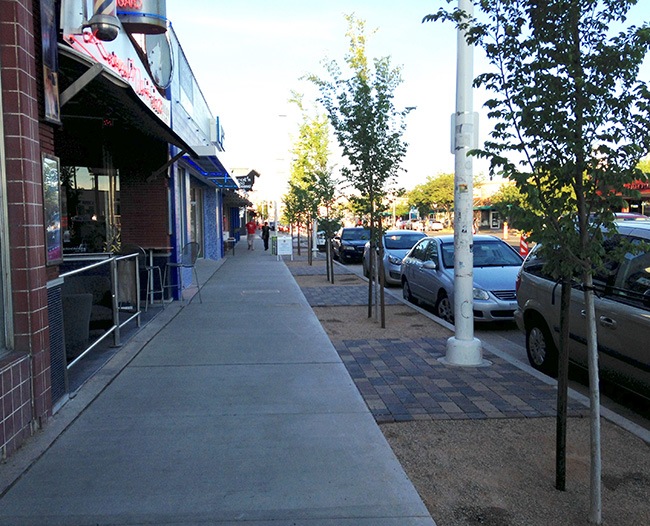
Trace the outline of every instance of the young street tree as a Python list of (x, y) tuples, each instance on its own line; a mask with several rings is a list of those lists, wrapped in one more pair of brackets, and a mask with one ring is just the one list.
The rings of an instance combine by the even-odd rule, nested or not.
[[(371, 255), (379, 247), (381, 326), (385, 328), (384, 288), (383, 269), (382, 215), (386, 210), (386, 197), (390, 192), (390, 186), (395, 180), (407, 147), (402, 137), (405, 126), (404, 119), (410, 110), (397, 111), (393, 102), (394, 92), (402, 81), (400, 68), (393, 68), (389, 57), (374, 59), (371, 64), (366, 54), (366, 37), (365, 22), (349, 14), (346, 18), (348, 25), (349, 50), (345, 57), (346, 74), (335, 60), (325, 65), (328, 77), (324, 79), (312, 74), (308, 77), (320, 90), (319, 100), (327, 111), (336, 138), (349, 165), (342, 168), (342, 174), (355, 192), (354, 199), (363, 206), (371, 231)], [(372, 281), (369, 281), (368, 316), (372, 316)]]
[[(328, 121), (325, 115), (311, 116), (304, 105), (302, 95), (293, 92), (290, 101), (297, 105), (302, 115), (302, 121), (292, 151), (292, 160), (288, 194), (284, 197), (285, 205), (289, 205), (298, 220), (298, 228), (301, 223), (305, 222), (308, 239), (308, 260), (311, 265), (313, 235), (311, 229), (318, 216), (320, 206), (331, 202), (334, 197), (334, 185), (328, 164), (329, 160), (329, 134)], [(300, 235), (298, 241), (300, 247)]]
[(332, 170), (328, 169), (318, 173), (315, 183), (315, 191), (319, 201), (319, 209), (318, 224), (319, 230), (324, 232), (325, 240), (326, 261), (327, 277), (329, 282), (334, 283), (334, 273), (333, 254), (331, 248), (331, 241), (336, 231), (338, 231), (341, 225), (341, 212), (340, 207), (337, 202), (339, 196), (337, 191), (338, 185), (338, 180), (333, 176)]
[[(624, 27), (628, 12), (637, 0), (472, 0), (480, 13), (474, 21), (458, 9), (427, 16), (425, 20), (450, 20), (469, 31), (468, 42), (482, 47), (495, 70), (477, 77), (475, 84), (492, 92), (493, 96), (486, 104), (490, 117), (496, 121), (490, 139), (477, 154), (490, 159), (492, 167), (517, 183), (528, 204), (519, 220), (522, 228), (546, 248), (547, 269), (563, 283), (562, 309), (569, 306), (571, 280), (577, 277), (583, 288), (588, 331), (589, 375), (591, 407), (591, 492), (590, 521), (600, 524), (602, 519), (601, 491), (600, 426), (597, 339), (593, 291), (593, 273), (604, 266), (603, 229), (614, 230), (612, 210), (622, 205), (622, 196), (633, 194), (626, 185), (647, 178), (637, 167), (639, 160), (650, 151), (650, 93), (647, 84), (638, 79), (639, 69), (648, 50), (650, 31), (647, 22), (638, 27), (630, 26), (615, 33), (610, 26)], [(568, 336), (568, 310), (564, 310), (562, 318), (564, 338)], [(566, 349), (559, 366), (566, 364)], [(558, 446), (563, 432), (558, 428)], [(556, 486), (563, 486), (563, 481), (556, 480)]]

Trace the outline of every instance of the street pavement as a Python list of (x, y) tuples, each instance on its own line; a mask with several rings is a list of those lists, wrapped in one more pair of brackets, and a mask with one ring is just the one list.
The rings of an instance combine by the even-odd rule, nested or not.
[(261, 240), (256, 240), (257, 251), (241, 250), (219, 262), (200, 262), (201, 304), (195, 295), (191, 302), (171, 304), (138, 333), (63, 406), (41, 431), (0, 467), (0, 525), (200, 525), (209, 524), (285, 525), (435, 525), (421, 500), (389, 446), (341, 360), (284, 263), (261, 249)]

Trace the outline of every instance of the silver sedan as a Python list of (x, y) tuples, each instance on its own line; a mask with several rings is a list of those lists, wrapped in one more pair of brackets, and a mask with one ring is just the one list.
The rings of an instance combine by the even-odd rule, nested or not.
[[(514, 319), (514, 312), (517, 307), (515, 286), (518, 272), (523, 260), (515, 249), (497, 237), (486, 235), (475, 235), (473, 239), (473, 256), (474, 260), (473, 273), (474, 284), (473, 293), (473, 306), (474, 320), (478, 322), (509, 321)], [(403, 260), (401, 267), (403, 295), (409, 301), (416, 302), (420, 301), (434, 306), (436, 315), (453, 324), (454, 308), (454, 241), (453, 234), (423, 239), (415, 245)]]
[[(411, 230), (389, 230), (384, 233), (383, 241), (384, 251), (384, 261), (385, 283), (389, 285), (401, 285), (401, 264), (404, 257), (417, 241), (426, 237), (425, 233)], [(364, 276), (369, 277), (370, 259), (370, 243), (368, 242), (365, 246), (362, 260)]]

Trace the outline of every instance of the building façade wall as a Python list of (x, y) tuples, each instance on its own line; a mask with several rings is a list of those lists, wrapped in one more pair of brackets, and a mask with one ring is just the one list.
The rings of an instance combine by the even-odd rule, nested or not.
[(41, 111), (39, 104), (40, 76), (40, 46), (35, 35), (40, 35), (39, 24), (38, 2), (29, 0), (0, 0), (0, 66), (6, 159), (6, 195), (9, 223), (9, 240), (2, 243), (10, 246), (11, 293), (13, 305), (13, 339), (13, 350), (0, 363), (0, 454), (4, 457), (11, 455), (34, 430), (41, 426), (51, 413), (49, 341), (47, 301), (47, 287), (48, 273), (56, 274), (56, 269), (46, 269), (45, 262), (41, 153), (48, 150), (42, 148), (41, 139), (51, 140), (51, 127), (40, 121)]

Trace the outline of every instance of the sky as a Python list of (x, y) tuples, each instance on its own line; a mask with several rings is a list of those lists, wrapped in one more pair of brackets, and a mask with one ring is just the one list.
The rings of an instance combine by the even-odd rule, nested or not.
[[(308, 102), (315, 98), (314, 88), (300, 77), (310, 73), (325, 76), (322, 60), (335, 60), (341, 64), (348, 47), (345, 13), (365, 20), (369, 35), (366, 54), (371, 58), (390, 56), (392, 66), (401, 66), (403, 82), (396, 91), (396, 108), (415, 107), (408, 117), (404, 139), (409, 145), (402, 166), (406, 171), (400, 175), (399, 184), (408, 189), (424, 182), (428, 176), (454, 172), (454, 157), (450, 150), (450, 118), (455, 109), (456, 73), (456, 30), (452, 25), (439, 22), (422, 23), (422, 18), (448, 4), (440, 0), (166, 0), (167, 14), (213, 115), (219, 116), (225, 132), (225, 151), (220, 157), (228, 169), (254, 169), (261, 174), (254, 187), (255, 193), (265, 199), (279, 199), (286, 191), (292, 139), (298, 133), (299, 117), (296, 107), (288, 102), (292, 91), (304, 93)], [(475, 91), (474, 108), (479, 114), (479, 141), (487, 140), (490, 124), (481, 106), (487, 94)], [(641, 0), (631, 13), (630, 22), (638, 24), (650, 18), (650, 0)], [(478, 49), (474, 55), (474, 74), (483, 71), (486, 66)], [(487, 167), (474, 160), (474, 174), (487, 176)], [(334, 154), (332, 164), (338, 164)]]

